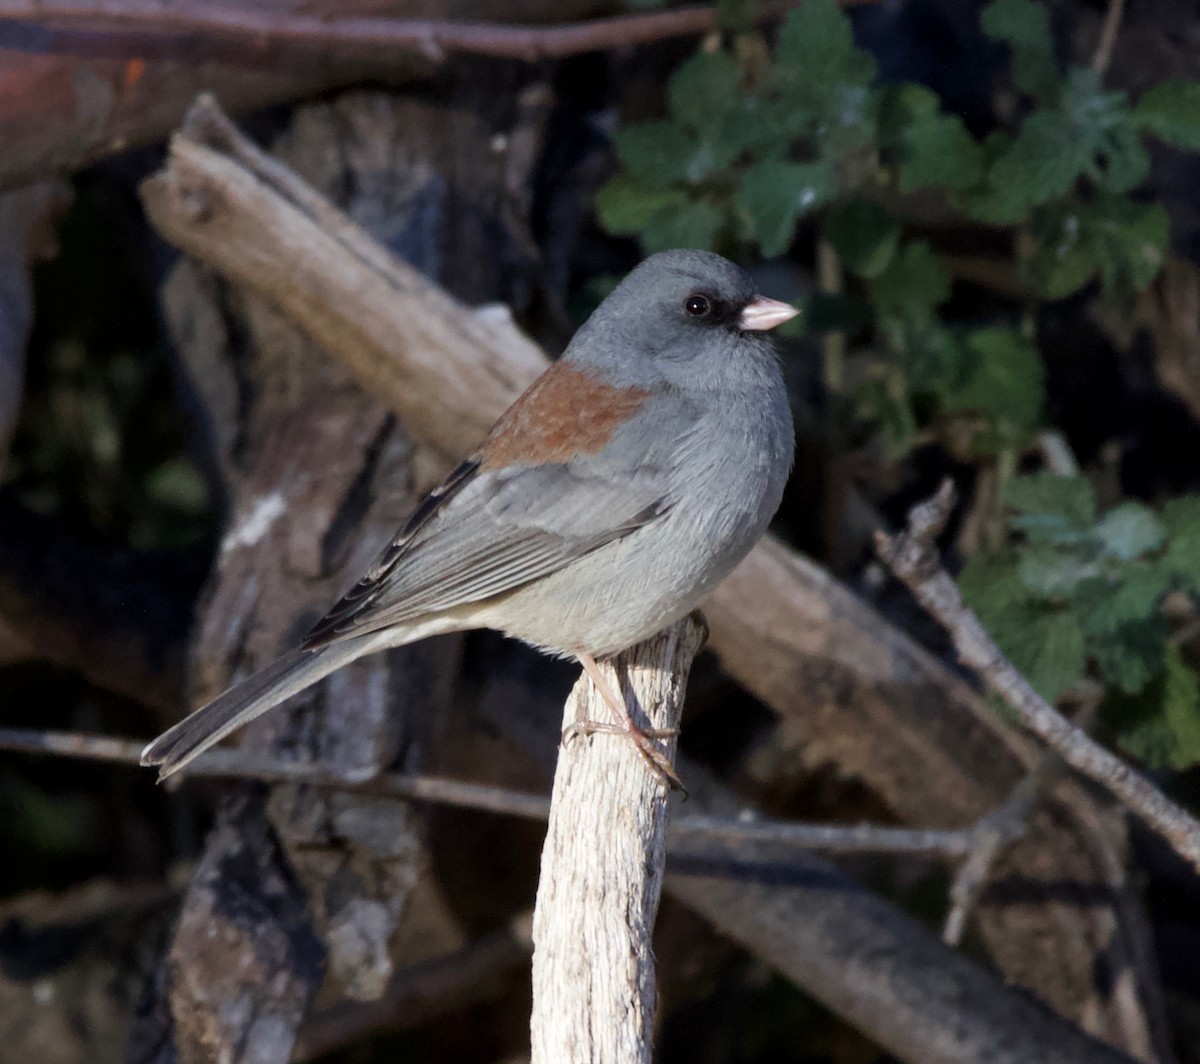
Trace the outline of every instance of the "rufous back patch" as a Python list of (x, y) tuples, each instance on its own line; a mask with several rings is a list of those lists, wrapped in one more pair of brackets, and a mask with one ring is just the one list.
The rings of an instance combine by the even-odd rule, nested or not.
[(533, 464), (564, 462), (580, 454), (595, 454), (606, 445), (618, 427), (640, 408), (651, 393), (639, 388), (622, 388), (607, 384), (588, 373), (560, 361), (551, 366), (513, 405), (494, 426), (482, 449), (482, 470), (497, 469), (518, 463)]

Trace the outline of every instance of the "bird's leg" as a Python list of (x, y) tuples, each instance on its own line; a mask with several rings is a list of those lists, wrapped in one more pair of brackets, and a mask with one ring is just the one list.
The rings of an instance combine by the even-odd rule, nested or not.
[(642, 729), (633, 720), (623, 698), (616, 692), (591, 655), (577, 650), (576, 658), (618, 721), (612, 724), (588, 720), (576, 722), (564, 729), (561, 740), (565, 743), (578, 734), (603, 733), (621, 735), (629, 738), (654, 771), (673, 789), (684, 790), (682, 783), (667, 756), (653, 744), (652, 739), (676, 737), (679, 729)]

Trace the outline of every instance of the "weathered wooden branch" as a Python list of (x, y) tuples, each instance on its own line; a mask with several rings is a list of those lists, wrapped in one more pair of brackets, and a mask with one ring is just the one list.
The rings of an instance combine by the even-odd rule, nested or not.
[(227, 6), (191, 6), (178, 10), (145, 0), (119, 0), (115, 2), (57, 8), (37, 3), (5, 5), (0, 23), (0, 44), (52, 54), (147, 56), (248, 65), (268, 65), (285, 69), (309, 62), (333, 69), (367, 57), (380, 64), (412, 53), (438, 62), (450, 55), (474, 55), (534, 62), (706, 33), (718, 25), (716, 7), (688, 7), (545, 26), (452, 19), (369, 16), (322, 17), (301, 11), (249, 10)]
[(1200, 872), (1200, 823), (1134, 768), (1096, 742), (1060, 714), (1036, 690), (1004, 654), (963, 599), (957, 585), (941, 566), (935, 541), (948, 520), (955, 499), (952, 483), (947, 480), (935, 496), (910, 510), (907, 531), (893, 538), (880, 534), (877, 552), (896, 575), (903, 581), (926, 610), (949, 632), (959, 655), (1013, 709), (1023, 726), (1039, 737), (1069, 765), (1110, 792), (1166, 840)]
[[(123, 45), (120, 34), (87, 32), (81, 26), (74, 43), (81, 54), (55, 55), (53, 30), (37, 21), (51, 12), (70, 18), (70, 5), (4, 3), (0, 11), (0, 189), (15, 187), (50, 175), (66, 173), (95, 159), (161, 138), (177, 126), (194, 97), (202, 91), (216, 92), (225, 106), (236, 111), (252, 110), (364, 81), (404, 84), (436, 72), (438, 64), (418, 48), (400, 50), (324, 49), (324, 57), (310, 46), (277, 49), (273, 62), (246, 62), (247, 54), (257, 51), (251, 37), (223, 45), (243, 62), (223, 61), (202, 39), (177, 39), (173, 48), (163, 48), (163, 41), (133, 40)], [(256, 17), (301, 17), (318, 21), (411, 15), (412, 5), (401, 0), (247, 0), (235, 5), (203, 2), (187, 5), (194, 14), (229, 12)], [(504, 15), (515, 24), (539, 21), (551, 13), (566, 22), (597, 13), (591, 0), (562, 0), (549, 9), (541, 0), (507, 0)], [(486, 17), (495, 7), (486, 0), (425, 0), (421, 13), (436, 22), (442, 14)], [(170, 5), (158, 5), (157, 12), (170, 13)]]
[[(533, 1064), (625, 1062), (647, 1064), (651, 1058), (656, 991), (651, 937), (660, 896), (665, 862), (668, 791), (662, 779), (626, 738), (600, 734), (570, 739), (560, 752), (543, 852), (533, 927), (533, 1004), (531, 1027)], [(636, 723), (650, 729), (678, 730), (691, 662), (703, 643), (702, 628), (690, 617), (600, 667), (614, 689), (624, 696)], [(612, 712), (592, 682), (583, 675), (567, 700), (562, 727), (581, 721), (611, 721)], [(676, 742), (661, 740), (670, 757)]]

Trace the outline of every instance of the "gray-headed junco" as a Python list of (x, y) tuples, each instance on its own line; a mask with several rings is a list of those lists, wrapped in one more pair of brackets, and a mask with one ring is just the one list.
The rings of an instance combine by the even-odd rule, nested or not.
[(195, 712), (151, 743), (141, 757), (165, 778), (243, 724), (361, 655), (447, 632), (486, 627), (507, 633), (554, 655), (576, 658), (597, 683), (624, 731), (668, 778), (674, 779), (664, 758), (632, 722), (622, 699), (613, 694), (594, 662), (647, 638), (694, 609), (764, 533), (779, 503), (793, 455), (793, 430), (786, 392), (767, 331), (795, 316), (794, 307), (756, 295), (750, 276), (729, 261), (709, 252), (678, 250), (653, 255), (632, 271), (580, 328), (564, 353), (499, 420), (479, 449), (425, 499), (371, 568), (316, 626), (302, 645)]

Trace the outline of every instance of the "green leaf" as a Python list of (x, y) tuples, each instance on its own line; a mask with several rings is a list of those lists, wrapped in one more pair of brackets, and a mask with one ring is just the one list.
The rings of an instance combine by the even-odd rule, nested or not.
[(968, 603), (1001, 649), (1044, 697), (1051, 701), (1083, 677), (1086, 664), (1084, 635), (1075, 618), (1068, 610), (1047, 608), (1044, 602), (1038, 602), (1021, 578), (1021, 552), (1008, 549), (996, 553), (972, 557), (959, 576), (958, 583)]
[(618, 156), (630, 174), (646, 187), (660, 189), (685, 178), (689, 163), (695, 153), (696, 143), (686, 131), (673, 122), (657, 121), (630, 126), (616, 132), (615, 141)]
[(935, 308), (950, 297), (950, 277), (930, 244), (924, 240), (908, 242), (899, 253), (893, 256), (885, 269), (870, 282), (871, 297), (881, 315), (888, 315), (912, 321), (928, 320)]
[(1200, 82), (1164, 82), (1153, 87), (1140, 98), (1134, 110), (1134, 118), (1145, 131), (1183, 150), (1195, 152), (1200, 150)]
[(1043, 697), (1052, 702), (1065, 690), (1078, 682), (1085, 675), (1086, 661), (1084, 638), (1076, 619), (1065, 610), (1050, 611), (1027, 607), (1012, 610), (1003, 628), (992, 633), (1000, 647)]
[(1115, 193), (1127, 193), (1140, 185), (1150, 171), (1150, 158), (1132, 122), (1122, 122), (1105, 132), (1098, 147), (1100, 173), (1094, 177), (1105, 190)]
[(1097, 531), (1103, 550), (1112, 557), (1120, 561), (1130, 561), (1159, 548), (1164, 538), (1164, 530), (1154, 513), (1141, 502), (1127, 502), (1107, 513), (1097, 526)]
[(716, 208), (705, 202), (695, 202), (678, 209), (673, 207), (656, 213), (647, 223), (642, 232), (642, 243), (648, 253), (675, 248), (696, 248), (704, 250), (712, 250), (725, 219)]
[(737, 61), (725, 51), (711, 53), (699, 52), (679, 66), (671, 77), (668, 89), (669, 112), (682, 125), (701, 135), (711, 130), (737, 105), (741, 73)]
[(1163, 708), (1164, 716), (1173, 740), (1168, 763), (1177, 770), (1188, 769), (1200, 761), (1200, 676), (1185, 663), (1180, 647), (1170, 643), (1166, 648)]
[(1013, 52), (1013, 70), (1014, 82), (1021, 91), (1036, 97), (1048, 96), (1054, 91), (1060, 77), (1054, 55), (1049, 13), (1042, 5), (1031, 0), (997, 0), (982, 11), (981, 22), (984, 32), (992, 38), (1009, 44)]
[(1134, 694), (1144, 689), (1161, 671), (1167, 632), (1161, 618), (1153, 617), (1145, 621), (1123, 625), (1114, 630), (1110, 636), (1093, 640), (1090, 648), (1105, 681), (1128, 694)]
[(1168, 537), (1163, 563), (1166, 570), (1186, 583), (1194, 591), (1200, 591), (1200, 496), (1190, 495), (1170, 500), (1162, 509), (1161, 520)]
[(997, 326), (975, 330), (967, 338), (969, 360), (965, 384), (945, 395), (946, 408), (952, 410), (977, 410), (1022, 429), (1033, 428), (1041, 419), (1044, 396), (1044, 369), (1040, 354), (1033, 344), (1014, 329)]
[(751, 235), (759, 242), (765, 255), (772, 256), (783, 253), (791, 242), (797, 219), (830, 201), (837, 193), (836, 178), (831, 168), (823, 163), (796, 163), (768, 160), (751, 167), (743, 176), (737, 200), (749, 221)]
[(831, 211), (823, 220), (822, 232), (833, 246), (847, 269), (863, 278), (873, 278), (879, 275), (892, 259), (899, 245), (901, 226), (885, 209), (872, 201), (855, 199)]
[(875, 76), (875, 65), (870, 56), (855, 47), (851, 22), (834, 0), (801, 0), (786, 20), (780, 32), (776, 57), (792, 87), (823, 94), (839, 86), (867, 86)]
[(935, 318), (912, 329), (901, 323), (899, 328), (893, 328), (897, 323), (886, 320), (881, 324), (881, 332), (890, 338), (893, 347), (903, 352), (904, 367), (913, 391), (931, 393), (941, 401), (963, 384), (973, 357), (962, 330), (948, 327)]
[(927, 187), (942, 187), (952, 189), (967, 189), (977, 184), (983, 174), (983, 151), (957, 116), (941, 113), (938, 96), (921, 85), (909, 84), (891, 91), (880, 128), (891, 133), (889, 146), (898, 164), (900, 190), (906, 194)]
[(1158, 603), (1171, 585), (1171, 574), (1158, 562), (1134, 561), (1121, 566), (1117, 579), (1099, 578), (1087, 581), (1077, 587), (1073, 596), (1073, 610), (1088, 635), (1102, 636), (1110, 635), (1123, 625), (1147, 620), (1156, 615)]
[(993, 165), (989, 174), (989, 181), (994, 187), (1007, 190), (1007, 202), (1030, 207), (1060, 198), (1071, 191), (1079, 177), (1089, 169), (1092, 161), (1092, 143), (1078, 135), (1078, 131), (1068, 117), (1057, 111), (1038, 111), (1024, 121), (1010, 147)]
[(1098, 273), (1108, 289), (1126, 285), (1137, 291), (1144, 289), (1157, 275), (1164, 263), (1169, 235), (1169, 221), (1164, 209), (1158, 204), (1138, 204), (1122, 196), (1097, 195), (1092, 202), (1051, 208), (1037, 213), (1032, 230), (1042, 251), (1033, 260), (1033, 279), (1043, 293), (1052, 298), (1061, 298), (1074, 292)]
[(621, 172), (609, 181), (596, 195), (595, 204), (600, 221), (608, 232), (619, 235), (635, 235), (640, 233), (654, 215), (668, 208), (681, 209), (688, 203), (687, 193), (679, 187), (653, 189), (643, 185), (629, 173)]
[(1098, 575), (1098, 565), (1086, 552), (1060, 549), (1051, 546), (1030, 544), (1020, 551), (1018, 573), (1022, 583), (1032, 597), (1049, 600), (1072, 593), (1081, 583)]
[(1076, 526), (1091, 527), (1096, 520), (1096, 503), (1093, 490), (1089, 482), (1081, 476), (1065, 477), (1044, 472), (1015, 477), (1004, 486), (1001, 497), (1003, 504), (1025, 515), (1050, 516), (1060, 518)]

